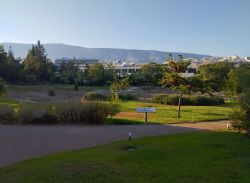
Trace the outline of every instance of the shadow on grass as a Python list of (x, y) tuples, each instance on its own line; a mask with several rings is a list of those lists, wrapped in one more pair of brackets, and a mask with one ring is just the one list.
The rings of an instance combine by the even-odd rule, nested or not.
[[(145, 124), (144, 122), (140, 121), (126, 119), (114, 118), (108, 118), (107, 120), (106, 118), (105, 124), (110, 124), (125, 125), (131, 125), (135, 124), (133, 125), (141, 124)], [(148, 122), (148, 124), (157, 124), (159, 123)]]

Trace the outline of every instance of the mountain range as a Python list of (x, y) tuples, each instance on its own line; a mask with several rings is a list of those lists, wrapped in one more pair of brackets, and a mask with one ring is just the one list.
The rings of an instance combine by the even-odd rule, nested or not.
[[(69, 58), (73, 58), (73, 57), (77, 58), (96, 59), (103, 61), (118, 60), (128, 60), (137, 63), (147, 63), (153, 61), (158, 63), (163, 62), (167, 57), (171, 53), (175, 59), (181, 54), (185, 58), (199, 59), (204, 58), (211, 57), (208, 55), (197, 54), (191, 53), (171, 52), (167, 52), (152, 50), (146, 50), (128, 49), (106, 48), (89, 48), (64, 44), (52, 43), (43, 44), (45, 48), (49, 58), (53, 60), (64, 57)], [(16, 57), (25, 58), (29, 49), (32, 47), (32, 44), (14, 43), (0, 43), (2, 45), (3, 45), (6, 51), (11, 47)]]

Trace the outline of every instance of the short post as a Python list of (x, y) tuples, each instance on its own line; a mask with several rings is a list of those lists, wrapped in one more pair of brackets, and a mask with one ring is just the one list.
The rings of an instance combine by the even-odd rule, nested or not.
[(145, 124), (147, 124), (147, 112), (145, 112), (144, 119)]

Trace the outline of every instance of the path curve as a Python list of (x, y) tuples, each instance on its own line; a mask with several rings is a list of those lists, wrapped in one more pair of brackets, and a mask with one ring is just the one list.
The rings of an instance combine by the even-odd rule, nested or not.
[(184, 132), (197, 131), (197, 129), (167, 125), (112, 125), (90, 126), (32, 126), (10, 125), (0, 125), (0, 167), (18, 162), (23, 160), (59, 152), (67, 151), (110, 143), (119, 140), (126, 140), (129, 132), (132, 132), (133, 138), (137, 138), (147, 136), (180, 133)]

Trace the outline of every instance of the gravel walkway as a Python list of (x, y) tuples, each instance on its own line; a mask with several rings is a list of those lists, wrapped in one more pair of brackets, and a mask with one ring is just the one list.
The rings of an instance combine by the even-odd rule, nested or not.
[(114, 125), (92, 126), (29, 126), (7, 125), (0, 125), (0, 167), (18, 162), (24, 160), (36, 157), (50, 154), (60, 152), (72, 150), (104, 144), (110, 143), (114, 141), (127, 139), (128, 132), (132, 132), (134, 138), (157, 135), (179, 133), (184, 132), (195, 131), (198, 129), (165, 125)]

